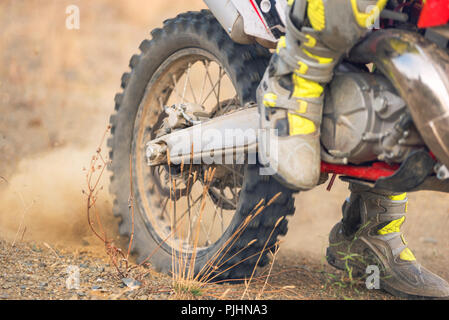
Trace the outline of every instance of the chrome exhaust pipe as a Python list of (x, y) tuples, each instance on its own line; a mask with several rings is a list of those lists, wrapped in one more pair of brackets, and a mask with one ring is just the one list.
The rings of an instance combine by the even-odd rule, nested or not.
[(246, 162), (251, 163), (256, 163), (258, 136), (260, 133), (260, 127), (259, 114), (256, 107), (248, 108), (205, 121), (187, 128), (178, 130), (148, 142), (146, 151), (147, 163), (150, 167), (168, 163), (176, 165), (183, 163), (199, 164), (204, 163), (208, 164), (215, 163), (227, 163), (242, 164)]

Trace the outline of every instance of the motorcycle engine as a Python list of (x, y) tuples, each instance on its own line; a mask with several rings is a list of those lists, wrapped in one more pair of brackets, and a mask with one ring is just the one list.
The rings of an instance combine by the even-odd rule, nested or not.
[(378, 160), (393, 163), (402, 162), (412, 150), (425, 146), (412, 121), (404, 101), (396, 92), (388, 80), (382, 75), (373, 73), (337, 72), (327, 90), (323, 117), (321, 138), (323, 147), (323, 160), (332, 163), (349, 163), (358, 164)]

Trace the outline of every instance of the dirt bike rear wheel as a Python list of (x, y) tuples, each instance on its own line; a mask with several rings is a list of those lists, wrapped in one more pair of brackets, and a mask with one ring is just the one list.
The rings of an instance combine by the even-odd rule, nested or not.
[[(182, 269), (189, 270), (191, 266), (181, 266), (180, 261), (194, 261), (194, 274), (199, 274), (202, 280), (243, 279), (251, 275), (256, 265), (263, 266), (269, 261), (267, 254), (269, 250), (273, 250), (279, 236), (285, 235), (287, 231), (287, 216), (294, 214), (294, 203), (291, 191), (280, 184), (272, 177), (259, 175), (259, 165), (221, 166), (230, 173), (220, 172), (206, 190), (208, 166), (196, 167), (196, 175), (194, 179), (191, 167), (168, 166), (151, 169), (145, 164), (145, 143), (161, 131), (161, 114), (164, 106), (189, 100), (199, 101), (213, 117), (228, 111), (225, 107), (240, 108), (255, 100), (255, 92), (270, 58), (270, 52), (257, 45), (241, 45), (234, 43), (209, 11), (205, 10), (199, 12), (187, 12), (164, 22), (163, 28), (152, 30), (152, 40), (144, 40), (140, 47), (141, 53), (132, 57), (130, 64), (131, 72), (123, 74), (122, 81), (123, 92), (116, 96), (115, 113), (110, 117), (111, 137), (108, 141), (112, 171), (110, 189), (114, 197), (113, 214), (121, 218), (119, 226), (120, 234), (129, 237), (134, 226), (132, 252), (136, 254), (138, 263), (147, 262), (160, 271), (168, 273), (178, 272)], [(129, 211), (130, 187), (130, 172), (132, 172), (132, 185), (134, 202), (134, 222)], [(216, 215), (221, 216), (220, 227), (205, 226), (207, 219), (215, 221)], [(202, 77), (196, 79), (193, 74), (200, 66), (207, 67)], [(198, 183), (199, 199), (190, 196), (194, 189), (190, 184)], [(201, 213), (192, 205), (196, 201), (195, 205), (208, 202)], [(221, 86), (226, 77), (228, 84), (220, 93), (217, 83)], [(199, 234), (215, 227), (213, 236)], [(209, 83), (212, 90), (205, 90), (205, 83)], [(225, 90), (233, 92), (226, 98)], [(254, 214), (265, 205), (260, 214)]]

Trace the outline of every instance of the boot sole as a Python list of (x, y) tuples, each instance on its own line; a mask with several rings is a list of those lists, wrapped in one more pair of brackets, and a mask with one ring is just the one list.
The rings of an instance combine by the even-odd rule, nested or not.
[(344, 263), (331, 254), (330, 249), (331, 248), (327, 248), (326, 253), (326, 259), (329, 265), (333, 266), (335, 268), (343, 271), (345, 270)]

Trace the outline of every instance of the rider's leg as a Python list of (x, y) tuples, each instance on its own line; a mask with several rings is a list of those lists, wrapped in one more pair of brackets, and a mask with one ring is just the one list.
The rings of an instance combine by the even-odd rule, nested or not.
[[(365, 274), (368, 266), (373, 265), (379, 267), (380, 275), (380, 287), (397, 296), (412, 297), (442, 298), (449, 296), (449, 284), (420, 265), (412, 252), (408, 247), (404, 236), (401, 231), (401, 227), (404, 222), (407, 209), (407, 195), (372, 189), (354, 183), (350, 183), (351, 196), (345, 202), (343, 206), (343, 220), (332, 229), (329, 237), (330, 245), (327, 251), (327, 259), (330, 264), (344, 271), (347, 267), (345, 263), (354, 268), (353, 272)], [(347, 260), (350, 255), (351, 259)]]
[[(260, 152), (263, 162), (268, 163), (274, 169), (279, 180), (293, 189), (308, 190), (317, 185), (320, 174), (320, 130), (322, 114), (324, 86), (332, 79), (334, 68), (339, 61), (364, 34), (385, 5), (386, 0), (298, 0), (288, 2), (291, 6), (287, 15), (286, 35), (280, 39), (275, 53), (265, 74), (258, 91), (259, 110), (261, 115), (262, 127), (270, 131), (269, 141), (277, 140), (277, 152), (268, 151), (268, 145), (276, 145), (276, 143), (260, 143)], [(372, 9), (369, 14), (365, 14), (368, 8)]]

